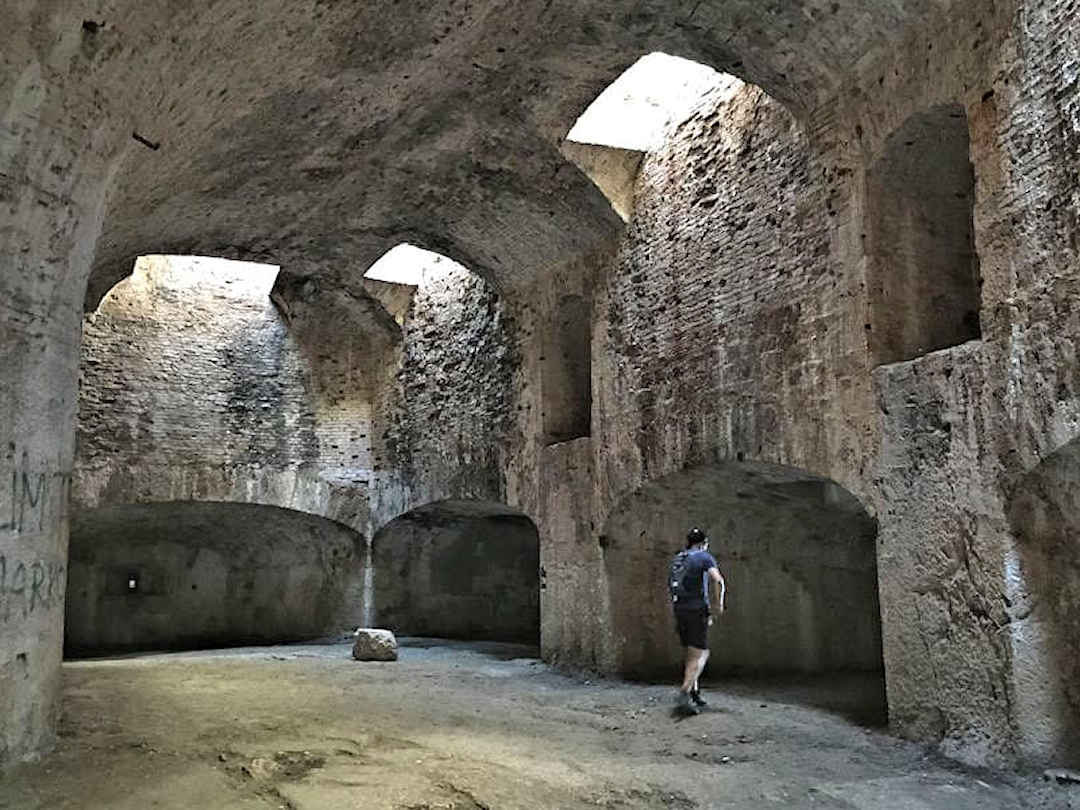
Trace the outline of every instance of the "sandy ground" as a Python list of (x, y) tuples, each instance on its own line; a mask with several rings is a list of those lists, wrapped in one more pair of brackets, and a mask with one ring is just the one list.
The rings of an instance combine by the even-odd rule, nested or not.
[(60, 744), (54, 755), (0, 777), (0, 808), (25, 810), (52, 808), (308, 810), (347, 808), (411, 810), (502, 810), (510, 808), (854, 808), (880, 810), (1013, 810), (1017, 808), (1080, 808), (1080, 788), (1052, 785), (1039, 779), (964, 771), (914, 746), (852, 721), (869, 685), (838, 679), (793, 688), (766, 684), (720, 683), (710, 694), (710, 711), (680, 722), (671, 717), (672, 688), (560, 675), (532, 657), (529, 648), (410, 640), (397, 663), (354, 663), (345, 644), (309, 645), (131, 657), (66, 663), (64, 670), (65, 708)]

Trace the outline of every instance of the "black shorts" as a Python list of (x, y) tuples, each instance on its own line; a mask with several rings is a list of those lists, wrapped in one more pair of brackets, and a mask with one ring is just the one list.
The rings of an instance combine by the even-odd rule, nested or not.
[(708, 649), (709, 611), (705, 608), (688, 610), (674, 610), (677, 630), (682, 646), (694, 647), (700, 649)]

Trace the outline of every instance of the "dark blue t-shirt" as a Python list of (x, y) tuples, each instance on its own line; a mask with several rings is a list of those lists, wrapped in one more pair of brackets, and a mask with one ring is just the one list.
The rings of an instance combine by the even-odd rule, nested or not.
[(717, 563), (713, 556), (704, 550), (695, 550), (687, 553), (682, 584), (678, 601), (674, 605), (677, 610), (701, 610), (709, 608), (710, 603), (707, 572), (710, 568), (717, 567)]

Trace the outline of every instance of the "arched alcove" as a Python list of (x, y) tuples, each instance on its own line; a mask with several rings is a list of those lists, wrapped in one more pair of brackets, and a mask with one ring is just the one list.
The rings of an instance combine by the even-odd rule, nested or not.
[(545, 444), (549, 445), (590, 435), (592, 398), (591, 361), (591, 302), (582, 295), (560, 295), (548, 316), (544, 337), (542, 365), (543, 421)]
[(116, 505), (76, 513), (71, 523), (64, 648), (69, 656), (128, 650), (183, 649), (303, 640), (341, 633), (360, 624), (363, 605), (364, 542), (361, 535), (346, 526), (319, 516), (271, 506), (237, 503), (183, 501)]
[(869, 337), (872, 356), (876, 365), (902, 361), (980, 337), (980, 269), (975, 244), (973, 214), (975, 186), (967, 118), (962, 105), (941, 105), (913, 116), (887, 138), (882, 153), (867, 173), (866, 233), (867, 267), (871, 317)]
[(680, 654), (666, 582), (670, 558), (683, 547), (689, 527), (701, 526), (711, 537), (710, 551), (716, 558), (728, 585), (728, 610), (709, 636), (716, 653), (709, 665), (711, 674), (771, 674), (853, 671), (880, 673), (883, 669), (876, 568), (876, 522), (855, 497), (834, 482), (794, 468), (768, 464), (729, 462), (687, 469), (650, 482), (621, 500), (608, 518), (601, 539), (612, 609), (612, 633), (619, 670), (630, 677), (669, 679), (679, 666)]
[(497, 502), (446, 500), (419, 507), (387, 523), (373, 537), (374, 599), (377, 624), (404, 634), (437, 637), (539, 644), (539, 536), (535, 525), (525, 514)]
[(1014, 621), (1009, 626), (1016, 684), (1013, 710), (1025, 758), (1037, 763), (1080, 767), (1080, 438), (1052, 453), (1019, 481), (1010, 498), (1007, 512), (1017, 551), (1006, 574), (1012, 593)]

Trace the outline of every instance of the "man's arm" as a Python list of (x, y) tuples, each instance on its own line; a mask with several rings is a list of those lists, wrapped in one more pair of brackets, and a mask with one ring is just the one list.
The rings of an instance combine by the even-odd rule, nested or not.
[(726, 608), (725, 600), (726, 598), (726, 583), (718, 568), (714, 566), (708, 570), (708, 575), (712, 583), (714, 594), (712, 602), (714, 606), (714, 612), (718, 615), (722, 615)]

